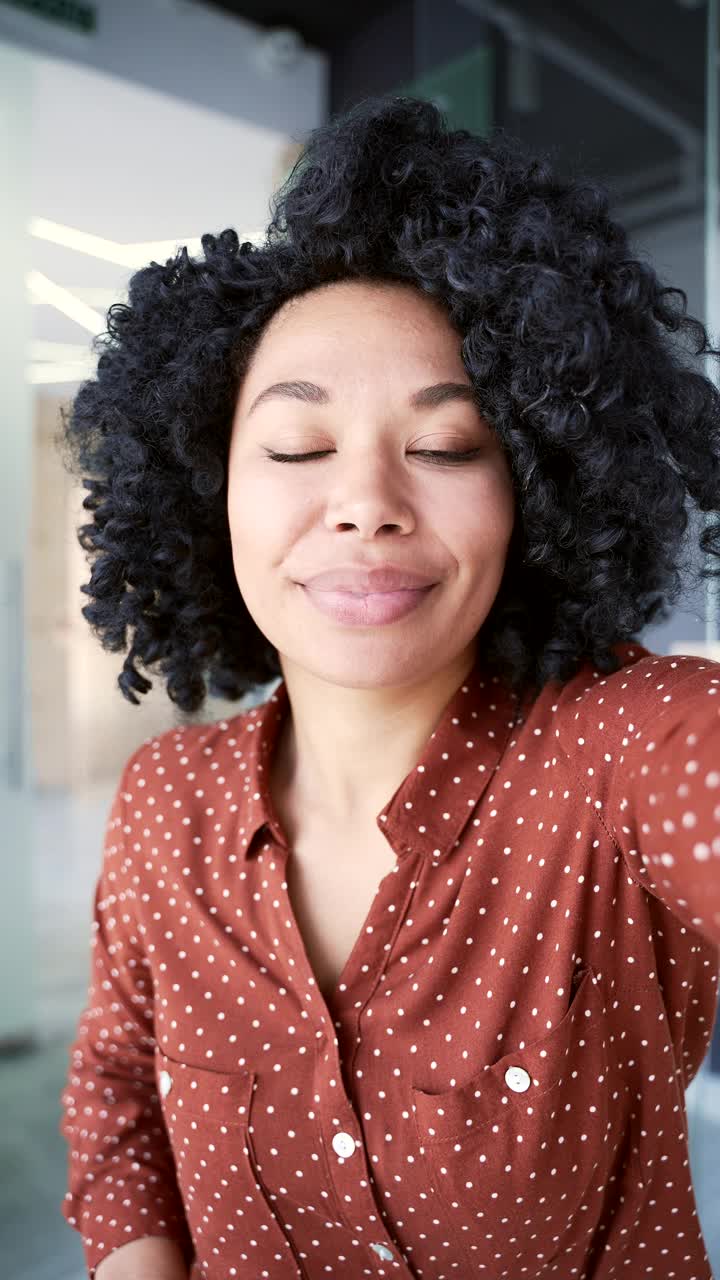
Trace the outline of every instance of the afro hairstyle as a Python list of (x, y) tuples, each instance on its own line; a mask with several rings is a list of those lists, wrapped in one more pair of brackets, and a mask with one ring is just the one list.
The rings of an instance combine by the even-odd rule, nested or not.
[[(586, 659), (606, 675), (621, 667), (616, 645), (635, 640), (646, 624), (667, 619), (682, 587), (680, 547), (689, 522), (687, 497), (703, 512), (717, 514), (720, 503), (720, 393), (691, 357), (716, 355), (702, 322), (688, 315), (685, 291), (662, 284), (651, 265), (630, 255), (626, 231), (609, 215), (609, 193), (593, 179), (557, 176), (553, 163), (498, 127), (486, 137), (451, 128), (436, 105), (416, 98), (383, 95), (365, 99), (312, 132), (287, 179), (272, 197), (264, 243), (241, 242), (234, 229), (201, 236), (203, 256), (191, 257), (185, 246), (163, 264), (153, 261), (131, 276), (127, 301), (108, 308), (106, 331), (95, 339), (97, 375), (81, 384), (55, 438), (64, 464), (88, 491), (82, 506), (92, 515), (76, 532), (92, 566), (82, 613), (106, 650), (127, 651), (117, 685), (132, 704), (153, 685), (137, 666), (160, 673), (172, 701), (186, 714), (200, 709), (207, 693), (234, 701), (282, 674), (277, 652), (249, 615), (234, 575), (227, 507), (227, 463), (234, 410), (243, 375), (271, 317), (289, 298), (330, 282), (352, 279), (410, 284), (442, 303), (460, 338), (463, 363), (512, 469), (517, 515), (500, 588), (477, 637), (478, 655), (516, 694), (571, 677)], [(720, 521), (706, 523), (699, 542), (705, 555), (720, 556)], [(707, 562), (701, 578), (720, 576)]]

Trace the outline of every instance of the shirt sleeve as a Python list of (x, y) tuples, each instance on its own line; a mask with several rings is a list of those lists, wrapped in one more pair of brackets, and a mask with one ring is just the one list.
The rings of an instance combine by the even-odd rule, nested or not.
[(69, 1070), (62, 1096), (60, 1130), (68, 1144), (68, 1187), (60, 1209), (67, 1222), (81, 1234), (89, 1280), (107, 1254), (138, 1237), (165, 1236), (177, 1240), (190, 1270), (194, 1251), (175, 1175), (174, 1162), (155, 1087), (152, 978), (137, 929), (132, 861), (126, 850), (125, 784), (132, 757), (126, 764), (109, 812), (101, 869), (94, 895), (89, 993), (69, 1054)]
[(619, 701), (624, 702), (631, 684), (635, 692), (634, 713), (637, 723), (622, 704), (615, 710), (624, 731), (611, 777), (606, 818), (633, 874), (651, 893), (664, 902), (676, 916), (714, 945), (720, 944), (720, 663), (693, 656), (653, 656), (639, 660), (626, 675)]

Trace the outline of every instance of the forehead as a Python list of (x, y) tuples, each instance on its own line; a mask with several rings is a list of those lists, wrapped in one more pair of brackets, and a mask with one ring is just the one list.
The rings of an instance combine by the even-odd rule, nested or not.
[[(346, 376), (367, 360), (383, 367), (384, 376), (390, 378), (393, 367), (417, 364), (426, 369), (447, 368), (449, 361), (456, 374), (463, 370), (461, 355), (462, 336), (455, 330), (442, 304), (408, 285), (343, 281), (319, 287), (288, 300), (270, 319), (246, 371), (246, 382), (255, 382), (270, 371), (277, 372), (282, 365), (285, 374), (311, 377), (315, 374)], [(288, 360), (305, 360), (303, 367), (289, 367)], [(390, 349), (395, 359), (386, 360)]]
[(331, 325), (344, 323), (362, 326), (366, 317), (372, 316), (374, 322), (385, 317), (419, 327), (452, 329), (448, 314), (440, 301), (423, 294), (410, 284), (360, 281), (341, 281), (324, 285), (295, 296), (283, 304), (269, 321), (265, 334), (268, 338), (306, 330), (308, 326)]

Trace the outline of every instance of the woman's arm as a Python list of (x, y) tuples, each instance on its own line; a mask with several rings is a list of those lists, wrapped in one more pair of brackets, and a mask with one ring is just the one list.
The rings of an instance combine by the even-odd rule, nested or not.
[(181, 1250), (173, 1239), (149, 1236), (135, 1239), (121, 1246), (103, 1260), (95, 1270), (96, 1280), (187, 1280), (188, 1270)]
[[(137, 1248), (164, 1250), (167, 1260), (184, 1259), (185, 1269), (167, 1273), (174, 1280), (186, 1276), (195, 1254), (176, 1177), (174, 1159), (156, 1087), (153, 980), (137, 910), (140, 892), (142, 855), (126, 805), (127, 777), (136, 756), (131, 756), (123, 771), (109, 815), (101, 870), (95, 892), (89, 996), (70, 1050), (70, 1067), (62, 1098), (61, 1131), (69, 1146), (68, 1188), (61, 1207), (64, 1218), (81, 1234), (89, 1279), (109, 1254), (123, 1253), (104, 1270), (102, 1280), (126, 1274), (130, 1243), (137, 1242)], [(165, 1273), (152, 1273), (152, 1280), (166, 1280)], [(143, 1279), (133, 1263), (133, 1280)]]
[(621, 672), (596, 681), (578, 701), (562, 744), (602, 821), (621, 850), (632, 876), (670, 909), (672, 913), (715, 946), (720, 945), (720, 663), (690, 655), (648, 655)]
[(639, 879), (679, 917), (715, 945), (720, 944), (720, 664), (693, 656), (664, 657), (657, 666), (646, 658), (633, 669), (633, 677), (644, 679), (646, 700), (642, 721), (626, 736), (616, 768), (608, 815), (614, 833), (633, 865)]

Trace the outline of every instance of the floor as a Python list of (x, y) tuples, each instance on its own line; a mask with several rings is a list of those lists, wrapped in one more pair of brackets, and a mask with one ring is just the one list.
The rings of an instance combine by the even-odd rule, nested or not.
[[(0, 1059), (0, 1275), (8, 1280), (84, 1280), (85, 1270), (79, 1237), (64, 1221), (59, 1208), (65, 1189), (67, 1149), (59, 1130), (61, 1093), (68, 1065), (68, 1049), (85, 995), (89, 962), (89, 930), (90, 906), (110, 792), (99, 791), (71, 804), (60, 794), (37, 799), (34, 862), (36, 952), (39, 958), (38, 1024), (43, 1032), (35, 1052)], [(691, 1139), (691, 1165), (700, 1218), (714, 1271), (720, 1279), (720, 1078), (703, 1069), (687, 1093)], [(64, 851), (61, 862), (57, 856), (58, 847)]]

